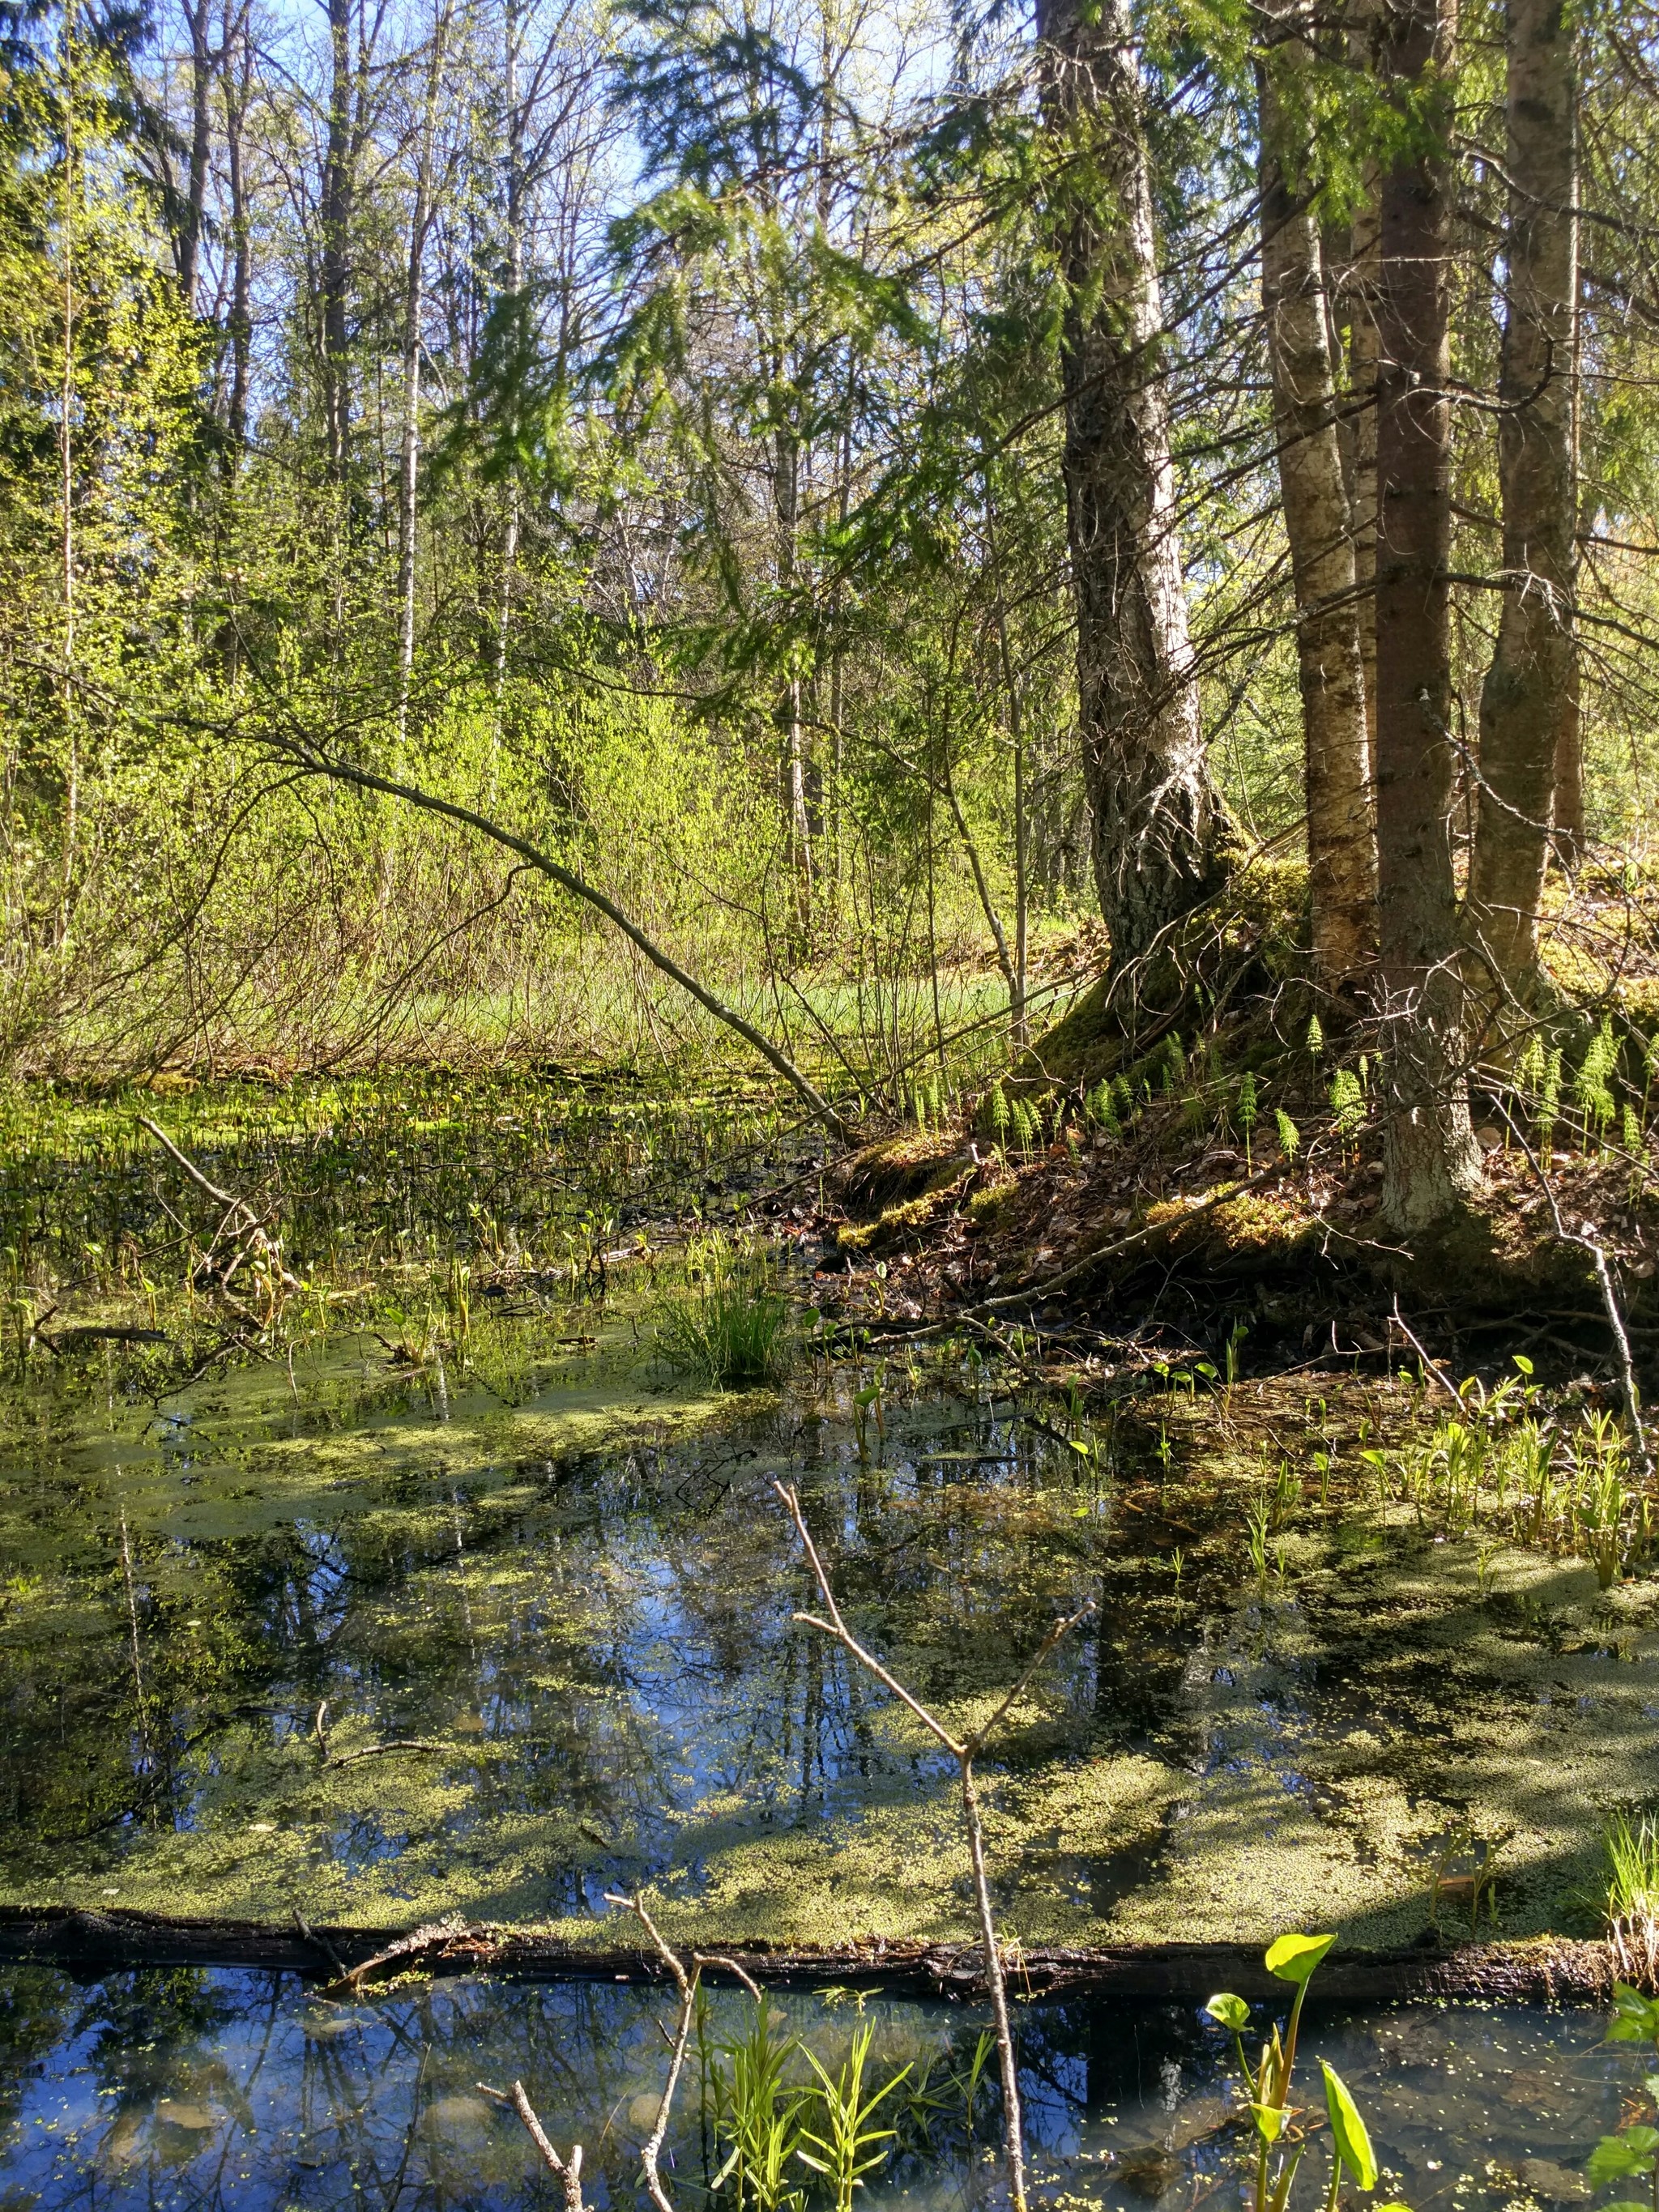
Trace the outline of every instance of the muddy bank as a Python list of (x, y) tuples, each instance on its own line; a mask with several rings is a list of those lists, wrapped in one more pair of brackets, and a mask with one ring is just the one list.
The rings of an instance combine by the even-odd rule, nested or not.
[[(629, 1983), (666, 1979), (660, 1960), (635, 1948), (580, 1943), (536, 1929), (448, 1922), (389, 1935), (386, 1929), (184, 1919), (128, 1911), (101, 1912), (0, 1907), (0, 1957), (102, 1972), (137, 1966), (260, 1966), (319, 1974), (348, 1988), (412, 1972), (437, 1975), (488, 1972), (522, 1978)], [(1607, 1943), (1546, 1937), (1529, 1942), (1413, 1945), (1376, 1953), (1334, 1953), (1320, 1970), (1320, 1996), (1327, 2001), (1364, 2002), (1406, 1997), (1512, 2002), (1605, 2002), (1617, 1975)], [(1253, 1999), (1282, 1995), (1255, 1946), (1170, 1942), (1023, 1950), (1016, 1955), (1016, 1986), (1030, 1996), (1096, 1993), (1202, 2001), (1224, 1986)], [(729, 1947), (704, 1967), (711, 1981), (752, 1980), (782, 1986), (830, 1984), (898, 1994), (976, 1998), (985, 1992), (981, 1951), (971, 1946), (890, 1942), (873, 1937), (852, 1944), (796, 1948), (752, 1940)]]

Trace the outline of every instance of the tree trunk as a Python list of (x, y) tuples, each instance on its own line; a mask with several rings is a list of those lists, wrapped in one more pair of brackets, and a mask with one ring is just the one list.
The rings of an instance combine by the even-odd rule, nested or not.
[(177, 265), (186, 312), (196, 313), (211, 150), (211, 104), (214, 74), (222, 56), (215, 56), (208, 39), (211, 0), (191, 0), (185, 11), (191, 42), (191, 128), (184, 209), (181, 213)]
[[(781, 706), (785, 735), (781, 765), (786, 832), (795, 888), (797, 924), (804, 938), (810, 930), (811, 917), (811, 829), (807, 802), (806, 750), (800, 678), (791, 675)], [(776, 569), (780, 590), (787, 594), (795, 580), (799, 520), (800, 454), (799, 441), (792, 433), (780, 428), (773, 441), (774, 500), (777, 543)]]
[(325, 149), (320, 189), (320, 351), (329, 475), (336, 483), (344, 481), (349, 440), (349, 290), (350, 234), (355, 195), (354, 71), (351, 48), (351, 0), (326, 0), (331, 48), (331, 77)]
[(1338, 986), (1365, 966), (1375, 946), (1376, 872), (1364, 692), (1350, 500), (1344, 471), (1320, 236), (1302, 175), (1307, 149), (1292, 144), (1290, 120), (1297, 102), (1282, 100), (1277, 78), (1282, 71), (1304, 75), (1310, 56), (1300, 37), (1283, 41), (1259, 70), (1261, 157), (1262, 293), (1273, 388), (1276, 445), (1297, 616), (1298, 672), (1303, 708), (1314, 954), (1322, 978)]
[(1237, 846), (1232, 823), (1209, 775), (1200, 725), (1177, 538), (1167, 406), (1161, 375), (1162, 313), (1139, 81), (1127, 0), (1106, 0), (1097, 15), (1073, 0), (1039, 0), (1049, 115), (1088, 158), (1066, 161), (1068, 176), (1101, 175), (1105, 195), (1069, 183), (1061, 188), (1065, 272), (1070, 296), (1061, 343), (1066, 417), (1064, 466), (1078, 638), (1079, 713), (1085, 775), (1094, 816), (1094, 870), (1115, 972), (1146, 956), (1168, 927), (1225, 883)]
[(231, 354), (231, 378), (227, 420), (232, 471), (240, 465), (247, 438), (247, 404), (251, 365), (252, 312), (252, 241), (245, 169), (245, 127), (250, 96), (252, 60), (246, 3), (234, 20), (228, 0), (222, 18), (225, 73), (226, 146), (231, 222), (232, 280), (228, 332)]
[[(1349, 385), (1352, 448), (1352, 505), (1359, 643), (1365, 702), (1368, 758), (1374, 767), (1376, 757), (1376, 626), (1377, 309), (1380, 283), (1380, 171), (1374, 161), (1364, 164), (1361, 195), (1351, 222), (1347, 296), (1349, 323)], [(1350, 66), (1361, 73), (1374, 73), (1377, 61), (1378, 22), (1373, 0), (1357, 0), (1346, 36)]]
[(448, 21), (447, 12), (434, 14), (422, 109), (417, 125), (416, 164), (405, 279), (404, 362), (404, 404), (398, 487), (398, 582), (399, 605), (398, 733), (400, 757), (406, 732), (415, 647), (418, 472), (421, 447), (422, 324), (425, 301), (424, 269), (427, 240), (432, 220), (432, 163), (438, 94), (442, 75)]
[[(1581, 684), (1575, 612), (1570, 608), (1567, 683), (1557, 743), (1553, 811), (1554, 847), (1561, 866), (1574, 869), (1583, 854), (1585, 842)], [(1584, 496), (1580, 461), (1583, 391), (1577, 374), (1581, 328), (1575, 300), (1572, 367), (1573, 396), (1572, 455), (1575, 509), (1580, 529), (1588, 532), (1591, 526), (1594, 499)], [(1572, 573), (1573, 601), (1576, 607), (1580, 559), (1578, 544), (1574, 543)]]
[[(1449, 561), (1450, 538), (1450, 428), (1448, 395), (1452, 190), (1449, 159), (1443, 148), (1419, 145), (1389, 170), (1382, 188), (1377, 402), (1378, 477), (1376, 762), (1379, 932), (1386, 1088), (1384, 1217), (1395, 1231), (1413, 1231), (1445, 1218), (1479, 1187), (1480, 1167), (1468, 1113), (1451, 835), (1455, 775), (1449, 724), (1451, 700)], [(1397, 0), (1383, 31), (1383, 74), (1422, 100), (1425, 76), (1448, 64), (1455, 21), (1454, 0)], [(1429, 106), (1429, 121), (1449, 127), (1449, 100)]]
[(1572, 443), (1572, 365), (1577, 280), (1575, 99), (1571, 27), (1564, 20), (1563, 0), (1509, 0), (1507, 13), (1507, 308), (1499, 390), (1498, 455), (1504, 582), (1497, 643), (1483, 689), (1480, 712), (1480, 790), (1466, 920), (1480, 968), (1499, 1000), (1530, 1003), (1538, 981), (1538, 912), (1548, 855), (1560, 736), (1572, 707), (1571, 605), (1576, 515)]
[[(504, 171), (507, 287), (515, 301), (524, 286), (525, 107), (520, 93), (520, 19), (515, 0), (507, 0), (504, 18), (506, 137)], [(507, 511), (503, 526), (495, 646), (495, 684), (496, 714), (495, 743), (499, 749), (507, 667), (514, 578), (521, 523), (517, 477), (509, 473), (506, 486)]]

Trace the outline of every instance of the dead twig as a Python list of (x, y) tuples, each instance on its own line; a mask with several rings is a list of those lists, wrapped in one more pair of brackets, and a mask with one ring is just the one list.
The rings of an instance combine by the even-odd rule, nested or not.
[(1462, 1411), (1463, 1401), (1455, 1388), (1440, 1370), (1440, 1365), (1431, 1358), (1419, 1340), (1402, 1318), (1397, 1293), (1393, 1299), (1392, 1320), (1419, 1358), (1425, 1374), (1446, 1391)]
[(1650, 1482), (1654, 1474), (1654, 1462), (1643, 1419), (1628, 1334), (1619, 1304), (1605, 1249), (1587, 1220), (1581, 1234), (1567, 1230), (1555, 1193), (1529, 1140), (1502, 1097), (1495, 1101), (1513, 1137), (1522, 1150), (1548, 1205), (1557, 1240), (1590, 1255), (1615, 1348), (1627, 1417), (1634, 1437), (1645, 1479)]
[[(302, 1285), (281, 1258), (281, 1239), (270, 1235), (266, 1224), (250, 1202), (220, 1188), (179, 1147), (155, 1121), (141, 1114), (137, 1123), (158, 1143), (195, 1188), (225, 1211), (195, 1272), (198, 1279), (206, 1269), (228, 1302), (257, 1330), (270, 1326), (282, 1297), (300, 1291)], [(232, 1279), (244, 1265), (264, 1272), (269, 1310), (263, 1322), (228, 1291)], [(228, 1257), (216, 1267), (213, 1257), (222, 1243), (229, 1245)]]
[(699, 1975), (696, 1966), (690, 1975), (654, 1924), (641, 1897), (606, 1893), (605, 1900), (630, 1911), (636, 1917), (675, 1979), (680, 1993), (680, 2008), (667, 2075), (652, 2133), (641, 2148), (641, 2160), (648, 2192), (658, 2212), (675, 2212), (660, 2179), (659, 2162), (684, 2063), (695, 2011)]
[(970, 1735), (958, 1740), (850, 1632), (836, 1604), (830, 1578), (806, 1525), (797, 1490), (777, 1481), (773, 1487), (792, 1518), (830, 1618), (797, 1611), (794, 1620), (837, 1641), (854, 1660), (896, 1697), (957, 1763), (973, 1877), (998, 2045), (1004, 2104), (1005, 2154), (1013, 2212), (1027, 2212), (1017, 2058), (1009, 2015), (1001, 1948), (996, 1933), (985, 1851), (982, 1820), (973, 1771), (974, 1762), (988, 1738), (1023, 1695), (1045, 1660), (1066, 1634), (1096, 1608), (1093, 1599), (1052, 1627), (1017, 1680), (988, 1720)]
[(544, 2161), (562, 2183), (567, 2212), (584, 2212), (580, 2179), (583, 2152), (580, 2143), (574, 2143), (568, 2160), (561, 2157), (543, 2128), (520, 2080), (515, 2079), (506, 2094), (480, 2081), (474, 2086), (486, 2097), (514, 2109)]
[(699, 1966), (712, 1966), (729, 1972), (758, 2002), (762, 2000), (762, 1992), (758, 1984), (750, 1974), (736, 1960), (726, 1955), (693, 1953), (694, 1962)]
[(315, 1931), (295, 1905), (292, 1909), (292, 1915), (297, 1931), (303, 1940), (319, 1950), (332, 1967), (337, 1979), (343, 1981), (349, 1978), (349, 1972), (334, 1945), (325, 1936)]

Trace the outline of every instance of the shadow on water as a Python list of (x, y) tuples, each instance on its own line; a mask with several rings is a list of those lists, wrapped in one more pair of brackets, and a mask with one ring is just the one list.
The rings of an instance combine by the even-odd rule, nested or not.
[[(204, 1970), (137, 1972), (82, 1986), (47, 1968), (11, 1968), (0, 1973), (0, 2203), (50, 2212), (79, 2204), (269, 2207), (514, 2207), (559, 2202), (515, 2119), (487, 2104), (474, 2085), (523, 2078), (556, 2142), (582, 2141), (590, 2203), (639, 2204), (637, 2145), (650, 2129), (663, 2072), (662, 2000), (635, 1988), (450, 1981), (352, 2006), (328, 2003), (289, 1975)], [(1601, 2045), (1597, 2014), (1399, 2007), (1365, 2014), (1310, 2016), (1304, 2038), (1336, 2065), (1367, 2115), (1389, 2193), (1416, 2206), (1572, 2203), (1589, 2195), (1577, 2168), (1638, 2082), (1639, 2055)], [(1191, 2008), (1117, 2002), (1029, 2006), (1021, 2014), (1022, 2085), (1036, 2195), (1136, 2212), (1235, 2202), (1241, 2138), (1218, 2043)], [(997, 2197), (995, 2084), (981, 2087), (969, 2124), (960, 2094), (981, 2022), (960, 2008), (876, 1998), (861, 2013), (875, 2027), (875, 2079), (908, 2065), (933, 2102), (895, 2100), (896, 2136), (865, 2202), (944, 2208)], [(665, 2164), (679, 2203), (699, 2207), (718, 2161), (707, 2081), (695, 2048)], [(861, 2016), (832, 1994), (769, 1996), (775, 2018), (834, 2069)], [(749, 2002), (732, 1991), (710, 1991), (705, 2045), (743, 2031)], [(1326, 2155), (1316, 2130), (1297, 2201), (1318, 2201)]]

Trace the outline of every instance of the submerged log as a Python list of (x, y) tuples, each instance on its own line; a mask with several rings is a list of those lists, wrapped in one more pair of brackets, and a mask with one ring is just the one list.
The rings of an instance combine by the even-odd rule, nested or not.
[[(311, 1928), (222, 1919), (173, 1919), (135, 1911), (0, 1907), (0, 1960), (58, 1964), (82, 1974), (146, 1966), (217, 1966), (295, 1970), (360, 1986), (372, 1974), (494, 1972), (525, 1978), (659, 1982), (666, 1972), (658, 1956), (629, 1947), (598, 1948), (535, 1930), (447, 1920), (406, 1932), (332, 1925)], [(1319, 1995), (1325, 2001), (1365, 2002), (1404, 1997), (1441, 1997), (1515, 2003), (1608, 2002), (1618, 1967), (1607, 1942), (1543, 1937), (1522, 1941), (1417, 1945), (1379, 1952), (1337, 1950), (1320, 1972)], [(1088, 1948), (1010, 1949), (1004, 1964), (1012, 1987), (1036, 1998), (1094, 1995), (1200, 2002), (1220, 1988), (1249, 1997), (1285, 1996), (1285, 1985), (1266, 1974), (1260, 1946), (1170, 1942)], [(724, 1946), (724, 1958), (708, 1961), (705, 1976), (782, 1985), (829, 1983), (879, 1987), (886, 1992), (973, 2000), (986, 1991), (981, 1948), (869, 1938), (839, 1946), (801, 1949), (753, 1940)]]

